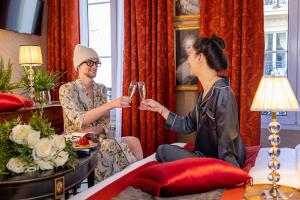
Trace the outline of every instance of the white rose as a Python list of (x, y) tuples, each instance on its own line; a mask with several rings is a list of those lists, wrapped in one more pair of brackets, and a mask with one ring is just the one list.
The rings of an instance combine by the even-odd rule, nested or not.
[(28, 134), (27, 139), (27, 143), (29, 147), (29, 148), (33, 149), (35, 145), (39, 142), (40, 138), (40, 132), (38, 131), (33, 130)]
[(67, 153), (69, 152), (62, 151), (58, 153), (57, 157), (53, 160), (57, 167), (62, 166), (67, 162), (69, 154)]
[(35, 146), (33, 150), (33, 156), (34, 160), (38, 160), (39, 158), (43, 158), (50, 159), (52, 157), (54, 153), (54, 149), (51, 141), (47, 138), (42, 138)]
[(62, 135), (54, 135), (53, 142), (54, 145), (56, 149), (61, 150), (63, 150), (64, 149), (66, 145), (65, 141), (65, 137)]
[(18, 144), (26, 144), (26, 140), (28, 135), (32, 130), (31, 126), (27, 125), (18, 125), (13, 128), (11, 133), (9, 137), (12, 141), (17, 143)]
[(20, 173), (24, 172), (26, 165), (26, 163), (22, 160), (18, 158), (11, 158), (8, 162), (6, 166), (9, 170), (15, 173)]
[(44, 170), (49, 170), (53, 169), (53, 166), (51, 162), (49, 161), (41, 160), (37, 160), (39, 161), (34, 162), (38, 165), (39, 169)]

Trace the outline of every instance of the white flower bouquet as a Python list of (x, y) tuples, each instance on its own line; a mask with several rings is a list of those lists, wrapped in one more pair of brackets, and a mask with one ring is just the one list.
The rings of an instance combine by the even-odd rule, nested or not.
[(11, 172), (18, 174), (40, 170), (51, 170), (56, 168), (65, 166), (70, 167), (75, 167), (76, 153), (73, 151), (71, 142), (66, 140), (63, 135), (56, 135), (50, 124), (42, 115), (42, 109), (39, 113), (34, 113), (29, 122), (29, 124), (21, 124), (19, 119), (0, 124), (0, 174), (7, 174)]

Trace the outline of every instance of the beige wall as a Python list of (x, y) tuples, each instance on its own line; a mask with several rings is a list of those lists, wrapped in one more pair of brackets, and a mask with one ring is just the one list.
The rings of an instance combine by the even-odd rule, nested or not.
[[(196, 91), (181, 91), (177, 90), (176, 95), (176, 113), (180, 115), (184, 115), (193, 110), (194, 107), (196, 103), (198, 92)], [(177, 133), (177, 141), (179, 142), (183, 142), (194, 143), (195, 138), (196, 134), (195, 133), (187, 134)]]
[[(24, 73), (23, 68), (18, 64), (19, 48), (20, 45), (40, 45), (42, 50), (43, 60), (44, 63), (47, 63), (47, 6), (45, 1), (44, 6), (44, 8), (42, 24), (42, 34), (41, 36), (25, 34), (18, 33), (1, 29), (0, 30), (0, 58), (2, 55), (5, 64), (10, 59), (13, 64), (13, 73), (12, 82), (16, 82), (20, 80)], [(18, 94), (21, 91), (17, 91)]]

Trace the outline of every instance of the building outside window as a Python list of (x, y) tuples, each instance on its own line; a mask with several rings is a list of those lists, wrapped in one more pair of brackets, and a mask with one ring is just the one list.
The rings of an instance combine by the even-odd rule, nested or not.
[(279, 76), (287, 76), (287, 69), (288, 71), (287, 64), (287, 32), (276, 32), (274, 33), (266, 33), (265, 36), (265, 47), (264, 68), (264, 74), (266, 75)]
[(264, 3), (265, 6), (278, 6), (279, 4), (279, 6), (287, 3), (288, 0), (265, 0)]

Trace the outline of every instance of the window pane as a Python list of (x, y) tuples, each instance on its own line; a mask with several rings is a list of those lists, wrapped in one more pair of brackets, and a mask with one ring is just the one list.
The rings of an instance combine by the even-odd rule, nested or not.
[(103, 55), (104, 57), (106, 56), (110, 57), (111, 55), (111, 34), (110, 7), (110, 3), (106, 3), (102, 4), (93, 4), (88, 6), (89, 26), (89, 46), (95, 49), (101, 58)]
[(100, 59), (102, 64), (100, 68), (98, 68), (97, 75), (95, 79), (96, 82), (104, 84), (107, 88), (111, 88), (112, 86), (111, 82), (112, 84), (111, 76), (112, 78), (111, 62), (111, 58), (102, 58)]
[(268, 51), (272, 51), (273, 47), (273, 34), (266, 34), (265, 37), (265, 50)]
[(265, 62), (272, 62), (272, 53), (265, 53)]
[(276, 50), (287, 50), (287, 42), (286, 33), (277, 33), (276, 36)]
[[(285, 53), (277, 53), (276, 56), (276, 62), (279, 63), (283, 63), (285, 60)], [(278, 68), (282, 68), (283, 65), (281, 64), (276, 64), (277, 69)]]
[(265, 58), (264, 63), (264, 74), (267, 75), (271, 75), (271, 72), (273, 68), (272, 57), (272, 53), (265, 53), (265, 57), (263, 58)]

